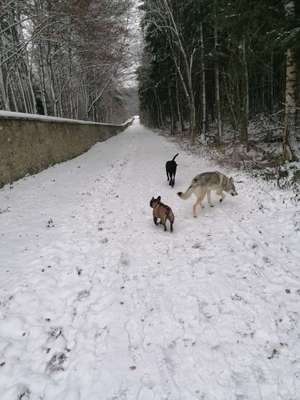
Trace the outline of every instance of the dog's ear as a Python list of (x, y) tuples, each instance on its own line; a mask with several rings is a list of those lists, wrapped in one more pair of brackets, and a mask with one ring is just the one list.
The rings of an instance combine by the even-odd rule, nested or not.
[(158, 196), (157, 201), (160, 201), (161, 200), (161, 196)]

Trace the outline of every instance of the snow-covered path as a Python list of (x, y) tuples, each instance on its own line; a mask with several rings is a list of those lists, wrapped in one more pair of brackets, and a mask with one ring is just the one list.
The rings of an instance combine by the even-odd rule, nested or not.
[[(223, 204), (201, 210), (197, 219), (192, 218), (192, 199), (183, 202), (175, 193), (186, 188), (195, 174), (217, 168), (210, 162), (178, 149), (176, 144), (144, 128), (137, 121), (121, 134), (95, 146), (84, 155), (17, 182), (0, 190), (0, 400), (194, 400), (300, 400), (300, 211), (289, 199), (289, 192), (280, 192), (268, 185), (236, 171), (231, 172), (237, 182), (238, 198), (226, 197)], [(151, 197), (159, 194), (175, 213), (174, 233), (165, 233), (161, 227), (154, 226), (149, 202)], [(179, 150), (177, 179), (174, 190), (167, 185), (163, 164)]]

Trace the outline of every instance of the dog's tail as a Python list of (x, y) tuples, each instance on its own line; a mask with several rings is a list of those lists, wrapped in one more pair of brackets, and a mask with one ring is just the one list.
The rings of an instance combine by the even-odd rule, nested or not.
[(173, 157), (172, 161), (175, 161), (175, 158), (180, 154), (178, 153)]
[(184, 199), (184, 200), (189, 198), (193, 192), (193, 187), (191, 184), (188, 189), (187, 188), (186, 192), (182, 193), (184, 192), (179, 192), (177, 193), (180, 198), (183, 199)]

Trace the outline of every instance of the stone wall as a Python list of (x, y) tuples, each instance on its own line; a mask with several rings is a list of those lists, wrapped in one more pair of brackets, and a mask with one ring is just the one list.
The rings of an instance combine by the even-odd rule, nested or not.
[(76, 121), (64, 119), (25, 114), (4, 112), (0, 112), (0, 187), (23, 177), (28, 174), (34, 174), (54, 164), (71, 159), (81, 154), (86, 151), (97, 142), (105, 140), (127, 128), (133, 121), (128, 121), (122, 125), (104, 124), (93, 123), (84, 121)]

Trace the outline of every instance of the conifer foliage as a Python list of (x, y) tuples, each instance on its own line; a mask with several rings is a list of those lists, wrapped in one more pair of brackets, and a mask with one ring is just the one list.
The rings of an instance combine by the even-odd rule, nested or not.
[[(184, 1), (173, 0), (144, 0), (141, 7), (143, 11), (142, 27), (144, 38), (144, 48), (142, 64), (138, 72), (141, 115), (145, 123), (157, 127), (170, 127), (171, 133), (188, 128), (193, 142), (197, 136), (206, 141), (211, 138), (215, 143), (223, 142), (223, 126), (230, 126), (240, 141), (246, 145), (249, 141), (249, 121), (262, 113), (270, 117), (280, 116), (283, 126), (283, 139), (286, 149), (286, 158), (293, 159), (297, 158), (297, 133), (300, 129), (300, 3), (293, 0), (191, 0)], [(214, 132), (213, 139), (210, 132)]]

